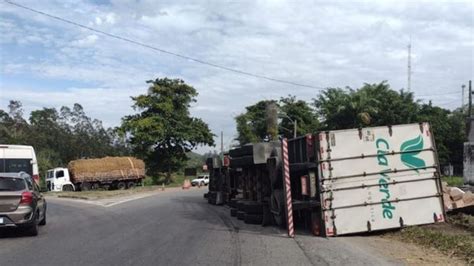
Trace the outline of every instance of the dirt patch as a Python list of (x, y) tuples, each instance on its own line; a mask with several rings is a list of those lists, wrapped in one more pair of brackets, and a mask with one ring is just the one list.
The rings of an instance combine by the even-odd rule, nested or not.
[(403, 262), (407, 265), (464, 265), (468, 264), (464, 260), (457, 258), (451, 258), (445, 255), (445, 254), (434, 248), (429, 248), (412, 243), (409, 243), (402, 241), (396, 237), (383, 235), (385, 236), (370, 236), (367, 242), (370, 247), (378, 251), (388, 257), (392, 257)]

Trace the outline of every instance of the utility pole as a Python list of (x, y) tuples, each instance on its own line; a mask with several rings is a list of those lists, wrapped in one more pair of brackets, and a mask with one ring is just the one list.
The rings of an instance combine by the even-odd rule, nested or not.
[(472, 102), (472, 94), (471, 79), (469, 82), (469, 89), (468, 87), (469, 93), (469, 100), (468, 113), (468, 117), (471, 118)]
[(221, 154), (225, 153), (224, 152), (224, 148), (223, 135), (223, 131), (221, 131)]
[(408, 68), (407, 87), (407, 91), (410, 92), (411, 90), (411, 37), (410, 35), (410, 40), (408, 46)]
[(465, 98), (464, 100), (465, 96), (464, 98), (465, 94), (464, 92), (465, 88), (465, 85), (464, 84), (460, 87), (462, 87), (462, 101), (461, 110), (464, 115), (465, 111), (464, 108), (465, 102), (464, 104)]
[(468, 89), (469, 93), (469, 101), (468, 112), (466, 121), (467, 121), (466, 125), (468, 141), (464, 143), (463, 166), (463, 170), (464, 184), (474, 186), (474, 131), (473, 133), (474, 127), (474, 118), (472, 115), (472, 80), (469, 80), (469, 85)]
[(294, 119), (294, 138), (298, 137), (297, 136), (297, 121), (298, 120)]

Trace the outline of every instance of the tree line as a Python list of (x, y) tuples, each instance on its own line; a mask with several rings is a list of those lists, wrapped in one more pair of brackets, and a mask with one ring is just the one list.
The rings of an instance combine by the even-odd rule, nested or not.
[(69, 161), (81, 158), (94, 158), (106, 156), (125, 155), (129, 155), (131, 152), (124, 139), (120, 137), (116, 129), (112, 128), (105, 128), (100, 120), (87, 116), (82, 106), (77, 103), (70, 107), (64, 106), (58, 109), (54, 108), (46, 108), (32, 111), (26, 121), (24, 118), (24, 111), (21, 101), (11, 100), (7, 110), (0, 110), (0, 143), (5, 144), (11, 144), (32, 145), (35, 149), (40, 170), (40, 174), (44, 175), (47, 170), (55, 167), (66, 166)]
[(240, 145), (265, 140), (267, 134), (264, 116), (267, 103), (272, 102), (278, 105), (281, 114), (278, 127), (280, 135), (290, 138), (293, 136), (293, 120), (297, 120), (297, 131), (298, 135), (325, 130), (331, 130), (412, 123), (423, 122), (431, 122), (439, 155), (440, 164), (462, 165), (463, 157), (463, 144), (466, 140), (466, 132), (465, 117), (461, 108), (451, 111), (434, 105), (430, 102), (424, 103), (414, 99), (413, 93), (393, 90), (385, 81), (377, 84), (364, 84), (360, 89), (342, 88), (329, 88), (323, 91), (310, 102), (299, 100), (294, 96), (283, 97), (278, 100), (265, 100), (246, 107), (245, 111), (236, 117), (237, 133), (236, 139)]
[[(32, 111), (26, 121), (21, 102), (12, 100), (5, 111), (0, 109), (0, 143), (31, 145), (35, 148), (41, 173), (50, 168), (67, 165), (69, 161), (81, 158), (95, 158), (107, 156), (134, 156), (145, 160), (148, 174), (155, 177), (163, 174), (165, 183), (171, 182), (171, 173), (182, 170), (187, 165), (199, 166), (203, 160), (190, 152), (200, 145), (214, 146), (213, 134), (205, 121), (190, 115), (189, 109), (192, 103), (196, 102), (197, 90), (180, 79), (157, 78), (146, 82), (149, 87), (146, 93), (132, 97), (134, 113), (123, 117), (120, 125), (114, 128), (105, 128), (101, 121), (87, 116), (82, 106), (76, 102), (72, 107), (46, 108)], [(463, 143), (466, 139), (465, 126), (465, 118), (461, 109), (452, 111), (415, 100), (413, 93), (393, 90), (386, 82), (377, 84), (366, 84), (359, 89), (343, 88), (329, 88), (323, 91), (310, 102), (301, 100), (294, 96), (283, 97), (278, 100), (262, 101), (246, 107), (243, 113), (235, 117), (237, 133), (236, 140), (240, 145), (266, 140), (268, 134), (265, 119), (266, 106), (268, 102), (277, 103), (280, 116), (277, 134), (289, 138), (293, 137), (293, 122), (297, 121), (297, 136), (318, 131), (386, 125), (392, 125), (427, 121), (432, 124), (441, 164), (451, 163), (457, 165), (462, 165)]]

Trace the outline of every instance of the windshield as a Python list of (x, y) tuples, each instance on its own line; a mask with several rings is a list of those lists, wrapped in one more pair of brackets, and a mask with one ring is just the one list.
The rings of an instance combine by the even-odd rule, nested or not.
[(25, 189), (26, 188), (24, 180), (19, 178), (0, 177), (0, 191), (20, 191)]
[(22, 171), (28, 173), (31, 177), (33, 171), (31, 161), (31, 159), (0, 159), (0, 172), (13, 173), (21, 172)]

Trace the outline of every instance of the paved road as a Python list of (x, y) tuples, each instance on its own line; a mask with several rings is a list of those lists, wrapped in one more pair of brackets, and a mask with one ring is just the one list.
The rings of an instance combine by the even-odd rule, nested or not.
[(108, 207), (69, 200), (57, 199), (49, 199), (48, 224), (40, 229), (40, 235), (36, 237), (23, 236), (20, 232), (0, 231), (0, 265), (173, 265), (357, 265), (380, 265), (393, 264), (398, 262), (386, 258), (361, 244), (358, 238), (337, 238), (325, 239), (300, 234), (294, 239), (287, 238), (284, 232), (274, 227), (264, 227), (253, 225), (248, 225), (230, 216), (226, 207), (208, 205), (202, 197), (204, 189), (195, 189), (188, 191), (162, 192), (152, 196), (118, 204)]

